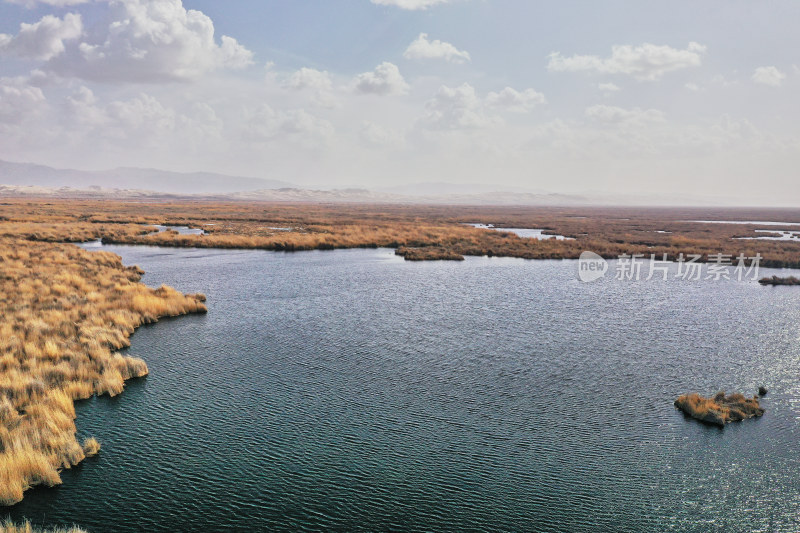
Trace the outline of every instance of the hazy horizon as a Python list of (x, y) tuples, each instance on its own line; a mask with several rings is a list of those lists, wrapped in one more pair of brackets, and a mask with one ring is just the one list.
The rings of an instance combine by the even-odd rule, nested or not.
[(800, 84), (795, 26), (800, 6), (788, 0), (764, 4), (714, 1), (700, 5), (684, 1), (652, 6), (630, 1), (576, 3), (466, 0), (349, 0), (338, 2), (214, 2), (207, 0), (1, 0), (0, 13), (0, 159), (82, 170), (140, 167), (180, 172), (209, 172), (289, 182), (305, 188), (327, 189), (357, 187), (380, 191), (427, 182), (572, 195), (607, 194), (612, 196), (717, 199), (721, 204), (800, 206), (800, 129), (794, 97)]

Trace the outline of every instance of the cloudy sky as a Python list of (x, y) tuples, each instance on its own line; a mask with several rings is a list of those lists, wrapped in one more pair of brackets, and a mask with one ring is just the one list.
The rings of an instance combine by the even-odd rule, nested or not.
[(185, 171), (201, 170), (278, 179), (315, 187), (379, 187), (430, 181), (481, 184), (568, 193), (689, 194), (800, 205), (800, 38), (797, 32), (800, 2), (729, 0), (651, 2), (612, 0), (213, 0), (0, 0), (0, 159), (86, 169), (143, 166)]

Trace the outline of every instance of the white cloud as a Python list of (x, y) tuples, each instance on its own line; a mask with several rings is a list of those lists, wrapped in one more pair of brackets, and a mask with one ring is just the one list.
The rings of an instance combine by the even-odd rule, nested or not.
[(483, 108), (483, 103), (471, 85), (465, 83), (460, 86), (453, 88), (445, 86), (440, 87), (433, 99), (429, 100), (426, 105), (428, 111), (423, 120), (429, 129), (448, 130), (473, 129), (485, 127), (495, 122), (492, 117), (487, 116)]
[(427, 33), (421, 33), (417, 39), (411, 43), (402, 56), (408, 59), (443, 59), (455, 63), (463, 63), (471, 60), (470, 54), (465, 51), (459, 50), (452, 44), (438, 40), (429, 41)]
[(665, 122), (665, 116), (663, 112), (655, 109), (651, 109), (643, 110), (639, 108), (627, 109), (613, 106), (601, 105), (597, 105), (589, 107), (585, 111), (585, 115), (588, 119), (605, 124), (613, 124), (640, 125), (652, 123)]
[(335, 131), (332, 124), (309, 113), (302, 109), (284, 110), (275, 110), (268, 105), (262, 104), (250, 114), (251, 117), (245, 129), (245, 135), (249, 140), (258, 141), (287, 140), (304, 142), (331, 137)]
[(133, 132), (146, 128), (147, 130), (161, 132), (171, 131), (175, 129), (176, 121), (176, 114), (174, 110), (164, 107), (155, 97), (145, 94), (141, 94), (137, 97), (126, 101), (115, 101), (108, 105), (107, 112), (109, 118), (126, 136)]
[(93, 29), (88, 39), (75, 46), (68, 47), (67, 52), (54, 59), (49, 66), (59, 74), (92, 80), (116, 82), (157, 82), (193, 79), (218, 68), (242, 68), (252, 64), (253, 54), (231, 37), (222, 36), (219, 44), (215, 41), (213, 21), (200, 11), (184, 9), (181, 0), (110, 0), (111, 20), (108, 25)]
[(452, 0), (371, 0), (372, 4), (392, 6), (407, 10), (423, 10), (437, 5), (449, 3)]
[(527, 89), (521, 92), (509, 87), (507, 87), (499, 92), (490, 92), (486, 98), (486, 105), (490, 107), (502, 108), (508, 111), (522, 113), (528, 112), (538, 105), (546, 103), (544, 95), (532, 89)]
[[(153, 96), (144, 93), (127, 100), (116, 100), (102, 107), (94, 106), (94, 94), (80, 93), (72, 96), (72, 104), (84, 114), (78, 117), (86, 126), (95, 128), (95, 132), (104, 138), (117, 139), (124, 142), (132, 142), (137, 145), (155, 145), (173, 136), (178, 127), (179, 117), (175, 110), (166, 106)], [(87, 102), (80, 102), (80, 98), (87, 98)]]
[(786, 74), (774, 66), (758, 67), (752, 76), (752, 80), (757, 83), (775, 87), (782, 85), (783, 80), (787, 77)]
[(420, 120), (426, 128), (432, 130), (474, 130), (504, 124), (500, 112), (527, 113), (539, 105), (546, 103), (544, 95), (532, 89), (518, 90), (508, 87), (498, 92), (490, 92), (482, 99), (471, 84), (465, 83), (457, 87), (441, 86), (432, 99), (426, 103), (427, 114)]
[(397, 66), (388, 62), (384, 62), (376, 67), (374, 71), (363, 73), (357, 76), (354, 81), (354, 87), (357, 92), (368, 94), (388, 95), (393, 94), (404, 94), (408, 92), (409, 87), (400, 72)]
[(363, 121), (359, 133), (359, 138), (368, 145), (379, 147), (399, 147), (404, 144), (404, 140), (401, 134), (394, 130), (374, 123), (370, 121)]
[(62, 120), (68, 121), (73, 125), (80, 123), (91, 127), (101, 125), (108, 122), (104, 110), (96, 105), (97, 99), (93, 91), (85, 86), (81, 86), (64, 100), (67, 111), (67, 115)]
[(305, 91), (309, 92), (313, 95), (311, 101), (315, 104), (328, 108), (337, 107), (338, 103), (333, 93), (333, 83), (330, 74), (326, 71), (321, 71), (314, 69), (304, 67), (290, 75), (284, 84), (284, 87), (291, 90), (301, 92)]
[(64, 7), (83, 4), (92, 0), (4, 0), (8, 3), (20, 5), (30, 9), (42, 4), (57, 7)]
[(46, 101), (44, 94), (40, 88), (28, 85), (19, 79), (5, 78), (0, 78), (0, 123), (20, 123), (25, 119), (38, 112)]
[(59, 122), (48, 122), (48, 133), (61, 148), (68, 150), (91, 144), (98, 158), (110, 154), (112, 164), (122, 148), (134, 154), (147, 150), (148, 155), (174, 153), (179, 150), (196, 158), (223, 143), (223, 122), (212, 107), (205, 103), (193, 101), (180, 103), (179, 108), (170, 104), (169, 99), (144, 93), (128, 98), (118, 98), (106, 103), (86, 86), (81, 86), (64, 99)]
[(613, 83), (600, 83), (597, 88), (601, 91), (608, 93), (613, 92), (617, 92), (621, 90), (620, 87)]
[(67, 98), (68, 102), (75, 105), (94, 105), (97, 100), (92, 90), (85, 86), (80, 86), (72, 95)]
[(92, 90), (82, 85), (64, 100), (71, 120), (68, 125), (71, 129), (80, 125), (101, 135), (106, 138), (128, 140), (148, 137), (152, 139), (159, 136), (173, 134), (179, 116), (175, 110), (164, 105), (154, 96), (143, 93), (126, 100), (117, 100), (101, 105)]
[(287, 81), (286, 86), (295, 90), (301, 90), (308, 89), (320, 91), (326, 91), (332, 89), (332, 83), (331, 78), (327, 71), (321, 71), (309, 68), (302, 68), (292, 74)]
[(65, 51), (65, 41), (77, 40), (82, 34), (83, 27), (80, 15), (71, 13), (65, 15), (63, 19), (51, 15), (47, 15), (37, 22), (32, 24), (22, 23), (18, 34), (14, 37), (4, 34), (0, 34), (0, 52), (17, 55), (24, 58), (40, 60), (48, 60), (61, 54)]
[(690, 91), (695, 92), (699, 92), (701, 91), (701, 87), (695, 83), (689, 82), (684, 85), (685, 88)]
[(686, 49), (678, 49), (667, 46), (646, 43), (640, 46), (620, 45), (612, 47), (611, 56), (607, 58), (591, 55), (577, 55), (566, 57), (557, 52), (550, 54), (549, 58), (548, 69), (552, 71), (574, 72), (581, 71), (592, 71), (604, 74), (623, 74), (632, 76), (639, 80), (653, 81), (659, 79), (666, 73), (687, 68), (701, 66), (702, 58), (706, 51), (706, 47), (695, 42), (690, 42)]

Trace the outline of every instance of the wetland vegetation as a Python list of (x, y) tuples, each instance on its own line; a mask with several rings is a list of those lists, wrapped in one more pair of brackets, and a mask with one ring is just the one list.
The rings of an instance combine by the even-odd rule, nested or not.
[(766, 277), (759, 280), (759, 283), (763, 285), (770, 285), (774, 286), (783, 285), (788, 285), (793, 286), (800, 285), (800, 278), (794, 276), (782, 277), (775, 275), (770, 277)]
[(687, 415), (702, 422), (722, 427), (728, 423), (761, 416), (764, 414), (764, 409), (760, 407), (758, 395), (748, 398), (741, 394), (737, 393), (726, 396), (725, 392), (720, 392), (712, 397), (704, 397), (696, 393), (685, 394), (676, 399), (675, 406)]
[[(140, 203), (87, 200), (44, 200), (12, 199), (0, 206), (0, 235), (46, 242), (79, 242), (101, 238), (105, 243), (207, 248), (250, 249), (290, 251), (388, 247), (409, 260), (456, 259), (465, 256), (490, 256), (535, 259), (577, 259), (584, 250), (591, 250), (608, 259), (624, 254), (676, 258), (680, 255), (698, 254), (704, 261), (717, 254), (754, 256), (761, 253), (763, 267), (800, 268), (799, 242), (755, 240), (759, 230), (775, 228), (773, 221), (755, 225), (744, 220), (781, 220), (790, 224), (800, 222), (800, 210), (615, 208), (493, 207), (403, 205), (323, 204), (284, 204), (280, 203), (189, 201)], [(567, 240), (525, 238), (496, 228), (538, 228), (549, 234), (564, 235)], [(205, 235), (189, 235), (168, 231), (154, 233), (153, 225), (180, 226), (204, 230)], [(708, 219), (727, 220), (726, 224), (705, 224)], [(466, 225), (478, 223), (494, 226), (494, 230)]]
[(0, 304), (3, 320), (0, 324), (0, 504), (9, 505), (21, 501), (25, 490), (37, 485), (53, 486), (61, 482), (59, 471), (69, 468), (100, 452), (100, 443), (92, 437), (79, 444), (76, 435), (74, 402), (96, 395), (118, 395), (123, 391), (126, 380), (145, 376), (149, 370), (142, 359), (121, 355), (116, 351), (129, 345), (129, 338), (137, 327), (163, 317), (205, 311), (202, 295), (185, 295), (168, 287), (152, 290), (139, 282), (143, 272), (136, 267), (125, 267), (118, 256), (105, 252), (88, 252), (71, 245), (34, 242), (30, 240), (2, 238), (0, 242)]
[(35, 527), (28, 521), (21, 524), (16, 524), (8, 520), (0, 523), (0, 533), (87, 533), (82, 529), (77, 527), (63, 528), (51, 528), (43, 529)]

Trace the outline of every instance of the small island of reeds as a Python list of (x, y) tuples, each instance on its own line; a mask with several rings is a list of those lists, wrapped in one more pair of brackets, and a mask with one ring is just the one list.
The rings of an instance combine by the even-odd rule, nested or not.
[(402, 257), (406, 260), (411, 261), (426, 261), (435, 260), (458, 261), (464, 261), (465, 257), (457, 252), (441, 247), (432, 247), (418, 248), (402, 246), (396, 249), (395, 254)]
[(800, 278), (793, 276), (785, 277), (773, 276), (771, 277), (766, 277), (759, 280), (759, 283), (763, 285), (770, 285), (774, 286), (783, 285), (788, 285), (792, 286), (796, 285), (800, 285)]
[(674, 405), (685, 414), (704, 423), (721, 427), (728, 423), (761, 416), (765, 413), (760, 406), (758, 397), (747, 398), (743, 395), (738, 393), (727, 395), (722, 391), (711, 397), (704, 397), (696, 393), (685, 394), (675, 400)]

